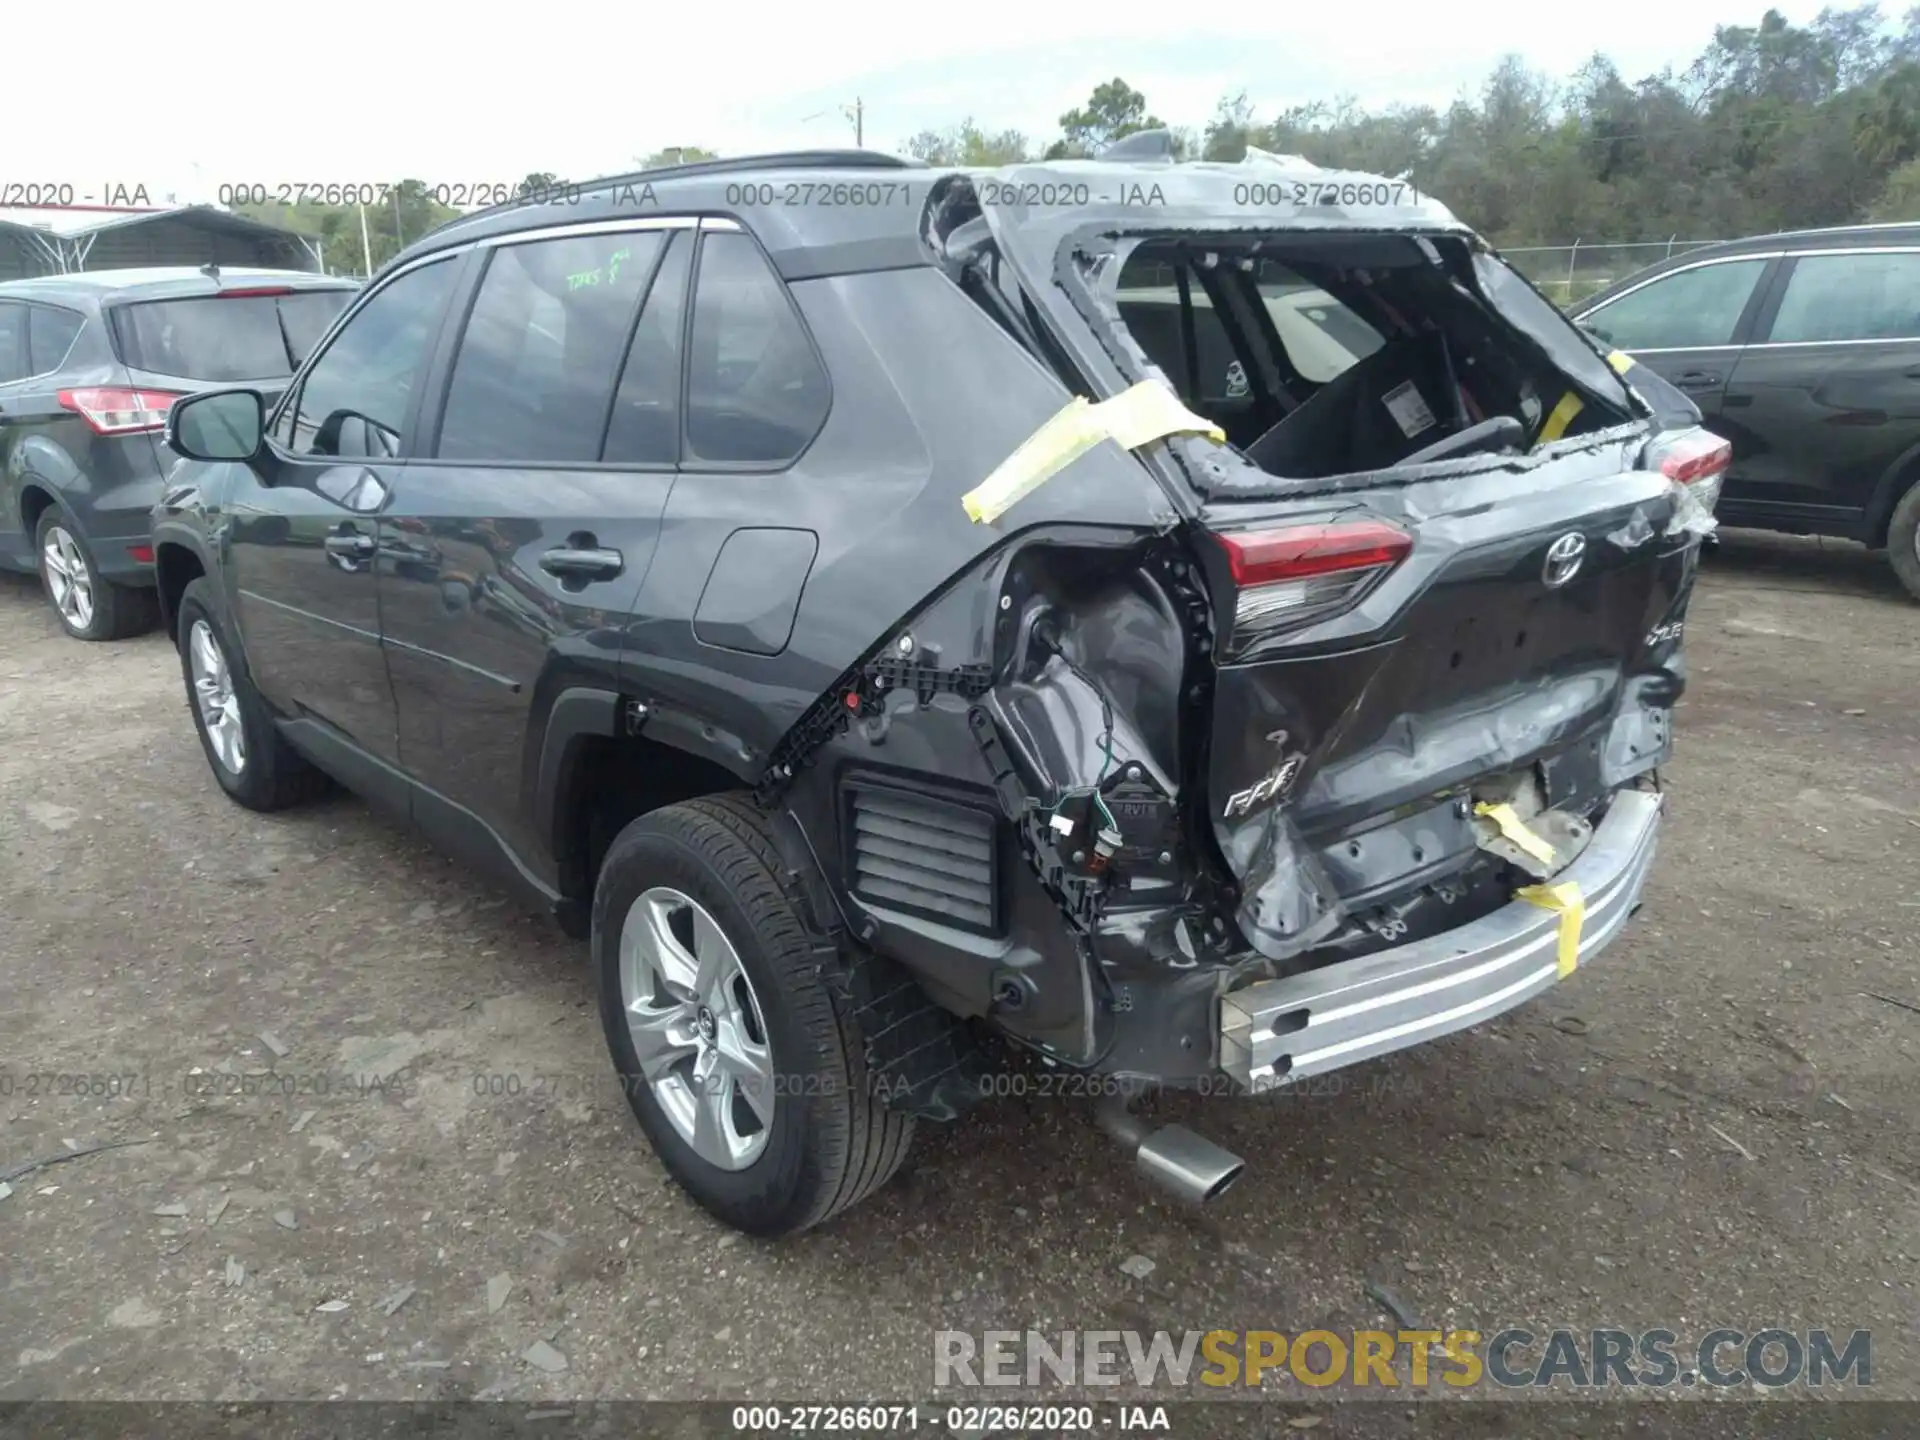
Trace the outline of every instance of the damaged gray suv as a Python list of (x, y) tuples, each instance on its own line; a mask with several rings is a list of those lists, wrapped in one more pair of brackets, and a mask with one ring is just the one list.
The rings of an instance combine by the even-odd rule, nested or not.
[(815, 1225), (884, 1183), (919, 1121), (954, 1119), (1016, 1063), (1098, 1081), (1102, 1118), (1152, 1177), (1195, 1199), (1221, 1192), (1242, 1162), (1178, 1126), (1148, 1130), (1125, 1096), (1150, 1085), (1265, 1091), (1477, 1024), (1569, 977), (1627, 922), (1655, 853), (1687, 603), (1728, 451), (1685, 401), (1599, 349), (1451, 215), (1401, 183), (1257, 155), (1240, 165), (1174, 163), (1151, 135), (1097, 160), (960, 172), (835, 151), (693, 165), (582, 185), (564, 207), (531, 199), (464, 218), (416, 243), (367, 286), (272, 407), (244, 388), (177, 400), (167, 436), (181, 456), (154, 524), (158, 584), (213, 777), (238, 803), (267, 811), (341, 781), (538, 899), (591, 944), (609, 1048), (632, 1109), (670, 1173), (716, 1216), (758, 1235)]

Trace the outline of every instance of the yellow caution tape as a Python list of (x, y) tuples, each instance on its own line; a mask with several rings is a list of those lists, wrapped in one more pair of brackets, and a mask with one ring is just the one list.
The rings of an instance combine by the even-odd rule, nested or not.
[(1564, 979), (1577, 968), (1584, 917), (1584, 899), (1578, 883), (1569, 881), (1555, 884), (1528, 886), (1514, 892), (1516, 898), (1559, 914), (1557, 962), (1558, 977)]
[(1491, 820), (1499, 829), (1503, 837), (1545, 865), (1551, 866), (1555, 859), (1555, 852), (1551, 844), (1524, 825), (1509, 803), (1494, 804), (1480, 803), (1475, 805), (1475, 813)]
[(1224, 444), (1225, 433), (1211, 422), (1187, 409), (1166, 385), (1151, 380), (1138, 383), (1119, 395), (1093, 406), (1078, 396), (1046, 422), (961, 501), (967, 513), (975, 523), (990, 523), (1089, 449), (1108, 439), (1129, 450), (1176, 433), (1203, 433)]
[(1560, 400), (1543, 425), (1538, 437), (1538, 443), (1544, 444), (1559, 440), (1568, 426), (1584, 407), (1584, 403), (1575, 392), (1569, 391)]
[(1631, 356), (1621, 350), (1614, 350), (1607, 355), (1607, 361), (1617, 373), (1623, 374), (1635, 363)]

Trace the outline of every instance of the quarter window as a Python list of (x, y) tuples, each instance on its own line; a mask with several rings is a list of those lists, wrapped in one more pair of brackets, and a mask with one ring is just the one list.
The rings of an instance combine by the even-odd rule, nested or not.
[(702, 235), (697, 269), (687, 386), (686, 440), (689, 459), (716, 462), (777, 464), (798, 457), (824, 422), (830, 402), (829, 380), (784, 286), (748, 234), (716, 230)]
[(18, 303), (0, 302), (0, 385), (25, 378), (30, 373), (28, 364), (27, 307)]
[(28, 326), (29, 374), (48, 374), (62, 365), (83, 325), (83, 316), (55, 306), (28, 306)]
[(1707, 264), (1657, 279), (1596, 309), (1585, 317), (1585, 327), (1606, 342), (1623, 350), (1677, 349), (1731, 345), (1738, 322), (1768, 261), (1762, 258)]
[(1807, 256), (1796, 260), (1768, 339), (1773, 343), (1892, 339), (1920, 337), (1920, 253), (1885, 253), (1877, 254)]
[(276, 440), (295, 454), (374, 458), (395, 456), (420, 376), (438, 330), (454, 281), (457, 266), (445, 259), (403, 273), (374, 293), (347, 321), (304, 376), (296, 399), (285, 407), (276, 425)]
[(437, 451), (439, 458), (539, 463), (591, 462), (599, 459), (610, 407), (639, 304), (664, 238), (658, 230), (573, 236), (501, 246), (493, 252), (455, 360)]

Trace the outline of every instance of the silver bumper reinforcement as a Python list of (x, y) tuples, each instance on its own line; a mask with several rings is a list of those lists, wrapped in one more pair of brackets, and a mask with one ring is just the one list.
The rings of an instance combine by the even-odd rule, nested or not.
[[(1222, 1071), (1252, 1090), (1271, 1089), (1476, 1025), (1517, 1006), (1558, 981), (1559, 914), (1518, 899), (1487, 916), (1436, 936), (1286, 978), (1255, 983), (1221, 998), (1220, 1051)], [(1577, 882), (1585, 905), (1578, 950), (1582, 964), (1611, 941), (1633, 911), (1655, 853), (1663, 801), (1656, 794), (1630, 790), (1617, 795), (1582, 855), (1549, 883)]]

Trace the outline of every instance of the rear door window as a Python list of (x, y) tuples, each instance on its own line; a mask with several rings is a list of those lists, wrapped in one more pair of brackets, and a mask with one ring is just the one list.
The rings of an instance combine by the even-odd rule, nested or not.
[(1773, 343), (1882, 340), (1920, 337), (1920, 253), (1899, 252), (1849, 255), (1817, 255), (1798, 258), (1788, 279), (1768, 340)]
[(0, 301), (0, 385), (24, 379), (30, 372), (28, 345), (28, 307), (16, 302)]
[(114, 308), (112, 326), (121, 360), (131, 368), (213, 385), (287, 378), (303, 363), (315, 343), (352, 296), (353, 291), (342, 289), (298, 293), (214, 295), (138, 302)]
[(589, 463), (599, 458), (613, 396), (642, 295), (663, 241), (662, 231), (581, 235), (500, 246), (493, 252), (456, 355), (436, 452), (439, 458), (529, 463)]
[(1706, 264), (1656, 279), (1599, 307), (1584, 318), (1585, 327), (1609, 344), (1628, 351), (1718, 347), (1730, 345), (1742, 314), (1769, 261), (1763, 257)]
[(689, 459), (723, 463), (780, 464), (798, 457), (824, 423), (831, 400), (826, 372), (787, 292), (751, 237), (741, 232), (713, 231), (702, 234), (696, 274), (687, 385), (686, 443)]
[(36, 305), (28, 307), (28, 324), (29, 374), (50, 374), (61, 367), (84, 323), (83, 317), (75, 312), (54, 306)]
[(601, 458), (608, 463), (669, 466), (678, 460), (683, 326), (693, 235), (675, 234), (646, 297), (617, 388)]

